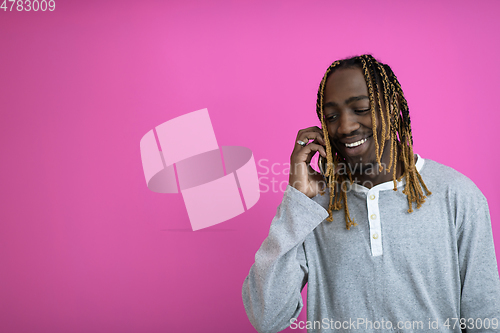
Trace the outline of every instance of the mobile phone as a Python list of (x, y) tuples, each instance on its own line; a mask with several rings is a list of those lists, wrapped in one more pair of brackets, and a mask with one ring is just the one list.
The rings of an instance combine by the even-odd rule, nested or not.
[(327, 163), (327, 159), (321, 155), (319, 155), (318, 162), (318, 166), (320, 170), (321, 175), (325, 175)]

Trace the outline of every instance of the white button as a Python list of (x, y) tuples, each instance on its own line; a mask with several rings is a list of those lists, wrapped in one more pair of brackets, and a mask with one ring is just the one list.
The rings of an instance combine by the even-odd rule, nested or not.
[(375, 233), (372, 235), (373, 239), (378, 239), (378, 233)]
[(376, 219), (377, 218), (376, 214), (373, 214), (369, 217), (372, 219)]
[(375, 199), (375, 195), (371, 194), (373, 195), (370, 195), (369, 199), (370, 197), (370, 200), (374, 200)]

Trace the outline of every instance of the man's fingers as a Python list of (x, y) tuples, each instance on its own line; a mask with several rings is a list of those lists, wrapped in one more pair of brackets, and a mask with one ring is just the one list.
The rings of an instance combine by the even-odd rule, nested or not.
[(322, 179), (321, 175), (309, 165), (312, 158), (317, 152), (322, 156), (326, 156), (325, 141), (323, 137), (323, 130), (316, 126), (311, 127), (299, 130), (294, 144), (294, 148), (290, 160), (290, 171), (289, 184), (310, 197), (314, 197), (320, 189), (317, 182)]
[(325, 140), (324, 142), (323, 134), (322, 132), (312, 131), (306, 131), (301, 133), (297, 136), (297, 140), (299, 140), (305, 142), (306, 144), (311, 140), (317, 140), (319, 143), (324, 144)]
[(307, 132), (315, 132), (320, 133), (324, 132), (317, 126), (314, 126), (299, 130), (297, 136), (297, 140), (303, 134)]
[(306, 147), (312, 144), (320, 145), (321, 146), (325, 146), (325, 142), (323, 138), (322, 133), (314, 132), (305, 132), (300, 135), (295, 143), (294, 150), (294, 151), (301, 150), (301, 151)]
[(313, 156), (317, 153), (318, 151), (321, 156), (326, 157), (326, 152), (325, 148), (321, 145), (313, 143), (310, 143), (310, 144), (295, 150), (292, 154), (291, 162), (294, 164), (300, 164), (304, 163), (305, 165), (309, 164)]

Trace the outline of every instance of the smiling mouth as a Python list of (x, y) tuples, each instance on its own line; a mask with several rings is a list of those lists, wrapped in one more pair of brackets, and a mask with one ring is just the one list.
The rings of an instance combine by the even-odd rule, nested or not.
[(361, 145), (367, 141), (369, 137), (370, 137), (373, 135), (371, 135), (368, 137), (360, 140), (353, 143), (344, 143), (345, 147), (349, 148), (353, 148), (357, 147)]

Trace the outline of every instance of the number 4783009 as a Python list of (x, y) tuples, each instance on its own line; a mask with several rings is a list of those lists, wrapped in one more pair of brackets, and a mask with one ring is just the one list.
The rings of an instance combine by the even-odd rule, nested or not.
[(475, 318), (477, 319), (469, 318), (447, 318), (443, 325), (445, 327), (449, 329), (451, 328), (454, 329), (459, 327), (462, 329), (480, 329), (487, 330), (492, 329), (496, 330), (499, 326), (499, 322), (498, 318)]
[(3, 0), (2, 5), (1, 3), (0, 9), (3, 9), (5, 11), (13, 11), (14, 7), (18, 11), (54, 11), (56, 5), (54, 0), (22, 0)]

